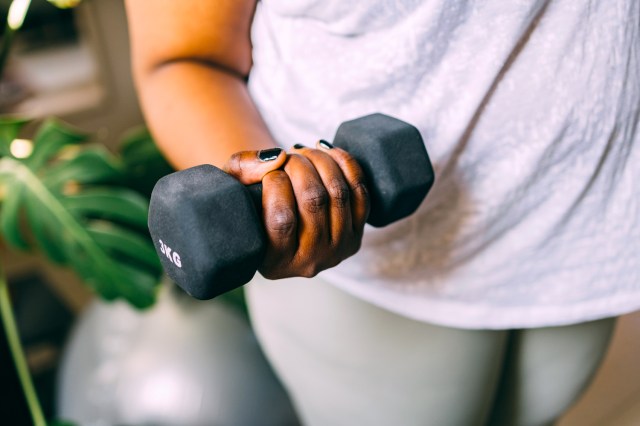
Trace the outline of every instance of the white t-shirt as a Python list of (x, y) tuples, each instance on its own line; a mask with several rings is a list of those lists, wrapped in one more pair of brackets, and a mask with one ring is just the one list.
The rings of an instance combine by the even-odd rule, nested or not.
[(265, 0), (259, 3), (253, 26), (254, 65), (248, 87), (274, 136), (285, 147), (298, 143), (312, 144), (319, 138), (330, 139), (341, 122), (378, 111), (410, 122), (421, 131), (436, 171), (436, 184), (416, 214), (384, 229), (367, 229), (360, 252), (322, 275), (337, 286), (376, 305), (417, 320), (464, 328), (510, 328), (561, 325), (616, 315), (640, 309), (640, 2), (636, 0), (482, 0), (296, 0)]

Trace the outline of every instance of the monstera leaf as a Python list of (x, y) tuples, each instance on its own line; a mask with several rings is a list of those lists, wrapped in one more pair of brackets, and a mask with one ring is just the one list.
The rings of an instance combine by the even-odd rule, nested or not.
[(33, 141), (33, 150), (30, 154), (17, 156), (12, 151), (12, 144), (27, 121), (15, 119), (0, 119), (0, 234), (9, 246), (23, 250), (38, 250), (55, 263), (70, 267), (103, 298), (108, 300), (122, 298), (139, 308), (148, 307), (154, 302), (157, 284), (161, 273), (161, 266), (147, 232), (148, 198), (127, 187), (128, 170), (122, 160), (100, 146), (86, 145), (87, 136), (55, 120), (48, 120), (41, 125)]
[(125, 167), (126, 176), (129, 187), (139, 192), (149, 199), (153, 188), (158, 180), (162, 177), (174, 171), (170, 165), (159, 151), (149, 131), (146, 126), (141, 126), (130, 130), (123, 136), (119, 148), (119, 152)]

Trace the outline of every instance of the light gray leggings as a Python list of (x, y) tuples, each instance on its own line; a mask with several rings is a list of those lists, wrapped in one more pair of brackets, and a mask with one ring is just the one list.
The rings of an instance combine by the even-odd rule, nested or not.
[(247, 289), (252, 321), (266, 354), (290, 393), (304, 426), (395, 426), (550, 425), (573, 403), (585, 388), (606, 352), (615, 321), (608, 319), (570, 326), (512, 331), (462, 330), (431, 325), (407, 319), (361, 301), (316, 278), (268, 281), (258, 277)]

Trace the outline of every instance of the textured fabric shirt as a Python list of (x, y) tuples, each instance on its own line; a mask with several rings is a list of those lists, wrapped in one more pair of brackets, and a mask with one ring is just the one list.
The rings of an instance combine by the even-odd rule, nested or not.
[(252, 29), (254, 65), (249, 82), (250, 91), (275, 138), (286, 148), (295, 143), (311, 144), (320, 137), (330, 140), (340, 122), (378, 111), (410, 122), (420, 130), (436, 171), (436, 184), (415, 215), (383, 229), (367, 228), (360, 252), (323, 274), (326, 279), (354, 295), (399, 314), (422, 321), (464, 328), (517, 328), (568, 324), (626, 313), (640, 308), (640, 131), (640, 3), (636, 0), (353, 0), (264, 0), (258, 5)]

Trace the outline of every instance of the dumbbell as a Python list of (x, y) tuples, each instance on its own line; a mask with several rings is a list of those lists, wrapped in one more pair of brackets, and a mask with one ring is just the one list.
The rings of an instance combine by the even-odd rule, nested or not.
[[(151, 196), (148, 226), (162, 264), (168, 276), (194, 298), (209, 299), (249, 282), (261, 264), (266, 252), (266, 237), (261, 216), (261, 184), (245, 186), (228, 174), (211, 165), (201, 165), (165, 176), (156, 183)], [(371, 206), (368, 223), (376, 227), (381, 227), (408, 216), (418, 208), (434, 182), (434, 172), (419, 131), (410, 124), (384, 114), (374, 114), (342, 123), (337, 130), (333, 144), (345, 150), (358, 162), (364, 173)]]

